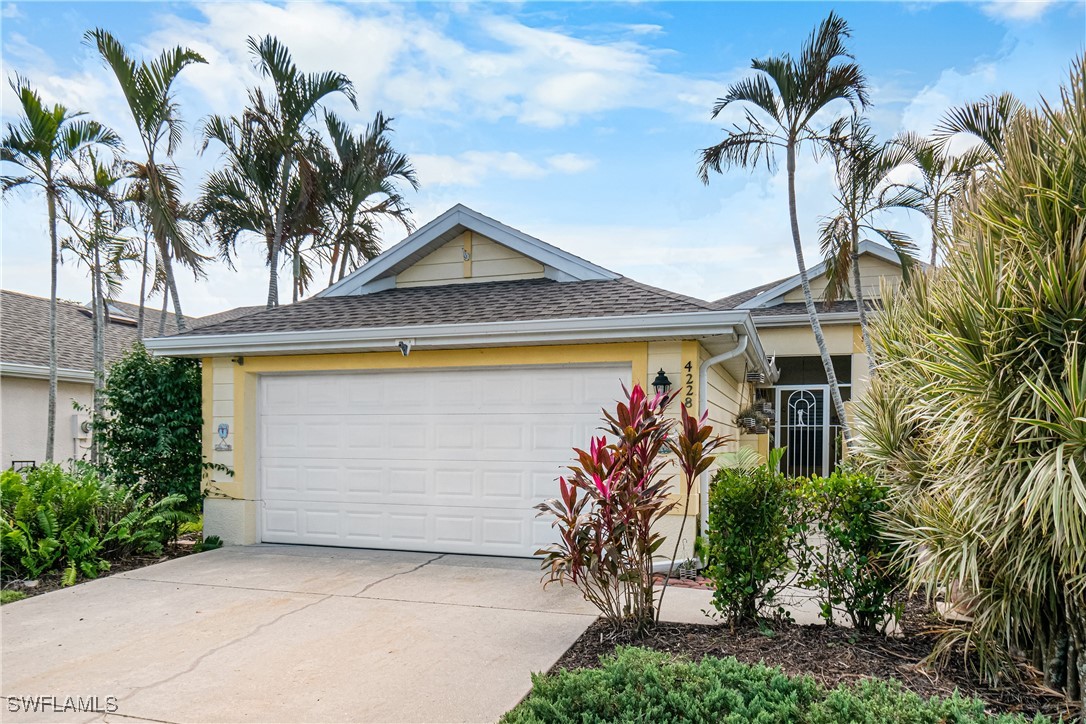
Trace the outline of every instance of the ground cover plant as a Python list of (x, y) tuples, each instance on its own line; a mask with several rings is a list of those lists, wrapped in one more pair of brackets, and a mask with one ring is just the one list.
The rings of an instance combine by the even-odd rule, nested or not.
[(185, 510), (186, 500), (177, 494), (155, 500), (150, 494), (101, 478), (93, 468), (81, 466), (71, 473), (54, 464), (48, 464), (24, 474), (8, 470), (0, 474), (0, 571), (4, 581), (36, 579), (51, 573), (62, 572), (61, 583), (71, 586), (79, 577), (94, 578), (110, 568), (111, 561), (134, 555), (151, 555), (161, 553), (168, 542), (174, 538), (181, 524), (196, 518)]
[[(533, 675), (533, 689), (529, 697), (503, 717), (505, 724), (523, 724), (534, 722), (743, 722), (828, 724), (842, 722), (898, 723), (903, 724), (973, 723), (1014, 724), (1030, 721), (1017, 714), (988, 715), (983, 702), (953, 694), (948, 697), (922, 698), (893, 681), (867, 680), (826, 689), (809, 676), (787, 676), (779, 669), (757, 664), (744, 664), (733, 658), (707, 656), (698, 661), (637, 647), (623, 647), (602, 659), (597, 667)], [(1033, 722), (1049, 721), (1039, 715)]]
[(1024, 654), (1052, 688), (1081, 703), (1086, 697), (1086, 137), (1086, 74), (1080, 57), (1058, 102), (1015, 114), (997, 148), (998, 156), (971, 185), (970, 195), (956, 214), (944, 265), (930, 275), (919, 275), (898, 295), (884, 295), (885, 309), (873, 320), (872, 338), (879, 369), (869, 394), (857, 403), (859, 452), (866, 469), (889, 488), (888, 530), (898, 543), (913, 588), (949, 596), (955, 606), (973, 618), (968, 627), (950, 627), (938, 653), (944, 657), (963, 641), (984, 678), (994, 683), (1016, 677), (1016, 654)]

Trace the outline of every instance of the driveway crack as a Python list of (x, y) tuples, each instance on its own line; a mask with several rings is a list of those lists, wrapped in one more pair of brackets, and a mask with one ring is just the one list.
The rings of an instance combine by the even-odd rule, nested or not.
[(368, 584), (356, 594), (352, 595), (356, 597), (361, 596), (374, 586), (389, 580), (393, 578), (413, 573), (445, 557), (447, 554), (439, 554), (408, 570), (397, 572), (376, 580)]
[(281, 621), (287, 617), (301, 612), (334, 597), (330, 595), (325, 595), (318, 599), (298, 608), (283, 613), (270, 620), (255, 627), (247, 633), (223, 643), (207, 651), (199, 656), (185, 669), (164, 679), (141, 686), (132, 688), (126, 696), (131, 697), (141, 692), (170, 682), (195, 670), (207, 658), (227, 648), (254, 636), (263, 630)]

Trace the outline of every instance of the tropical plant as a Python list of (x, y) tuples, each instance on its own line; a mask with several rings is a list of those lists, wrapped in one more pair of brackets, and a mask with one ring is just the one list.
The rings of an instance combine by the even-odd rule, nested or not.
[(94, 45), (114, 75), (124, 96), (138, 132), (144, 161), (130, 161), (130, 174), (135, 178), (145, 216), (154, 233), (159, 259), (165, 274), (167, 292), (172, 298), (178, 331), (185, 331), (187, 327), (182, 311), (172, 263), (175, 259), (198, 275), (206, 258), (199, 252), (199, 241), (182, 221), (184, 216), (180, 172), (176, 166), (159, 158), (159, 152), (171, 159), (182, 138), (183, 126), (173, 88), (176, 78), (188, 65), (207, 62), (199, 53), (180, 46), (162, 51), (154, 60), (137, 63), (118, 40), (106, 30), (100, 28), (86, 32), (85, 39)]
[(665, 443), (668, 450), (673, 456), (681, 475), (683, 498), (683, 512), (667, 576), (664, 581), (657, 607), (656, 619), (658, 622), (663, 599), (677, 559), (689, 511), (690, 501), (694, 493), (694, 485), (701, 475), (709, 469), (715, 459), (713, 452), (732, 439), (713, 435), (713, 427), (707, 424), (708, 409), (700, 417), (694, 417), (687, 412), (685, 405), (679, 404), (680, 414), (678, 434), (668, 436)]
[[(773, 606), (776, 595), (786, 586), (785, 575), (791, 566), (790, 553), (796, 514), (793, 482), (777, 470), (783, 449), (772, 451), (769, 460), (752, 469), (739, 459), (740, 467), (719, 467), (710, 485), (706, 546), (709, 565), (704, 571), (714, 587), (713, 604), (731, 626), (760, 621), (764, 610)], [(779, 606), (774, 613), (779, 616), (785, 613)]]
[(722, 173), (723, 169), (736, 166), (754, 169), (763, 161), (769, 169), (774, 166), (777, 152), (785, 152), (791, 235), (807, 312), (823, 364), (833, 404), (846, 439), (851, 437), (839, 386), (815, 307), (801, 241), (795, 190), (796, 156), (803, 145), (811, 144), (817, 149), (824, 149), (832, 140), (833, 125), (825, 127), (816, 125), (835, 101), (844, 101), (855, 110), (868, 105), (867, 82), (861, 68), (852, 60), (845, 43), (851, 32), (846, 22), (832, 11), (804, 43), (798, 59), (787, 53), (761, 60), (752, 60), (752, 66), (759, 74), (733, 83), (723, 97), (717, 99), (712, 114), (713, 119), (735, 104), (745, 104), (745, 124), (726, 129), (724, 141), (701, 151), (700, 178), (707, 184), (710, 171)]
[(389, 135), (392, 131), (392, 120), (379, 112), (360, 136), (354, 135), (343, 121), (331, 113), (325, 113), (326, 127), (331, 140), (330, 151), (320, 165), (321, 177), (325, 182), (325, 208), (328, 219), (322, 234), (322, 246), (329, 249), (329, 286), (379, 253), (379, 221), (392, 218), (411, 232), (410, 211), (397, 185), (403, 181), (417, 190), (418, 184), (415, 172), (408, 157), (393, 148)]
[(176, 358), (153, 358), (142, 345), (138, 344), (111, 367), (104, 392), (104, 415), (93, 423), (101, 441), (103, 465), (111, 471), (117, 484), (150, 493), (155, 500), (175, 494), (183, 495), (189, 509), (198, 509), (200, 502), (200, 484), (204, 468), (201, 438), (202, 424), (200, 366), (196, 360)]
[[(299, 71), (286, 47), (271, 35), (258, 39), (250, 36), (248, 44), (260, 74), (272, 81), (273, 90), (270, 100), (266, 101), (260, 88), (249, 91), (250, 105), (246, 110), (243, 122), (252, 124), (264, 150), (271, 153), (278, 176), (273, 188), (276, 194), (271, 210), (271, 240), (268, 252), (269, 276), (268, 307), (278, 306), (278, 269), (280, 254), (287, 238), (292, 180), (296, 178), (300, 195), (315, 193), (319, 186), (312, 149), (318, 146), (308, 122), (325, 98), (333, 94), (342, 94), (357, 108), (353, 85), (344, 74), (332, 71), (306, 74)], [(305, 208), (304, 201), (295, 204), (295, 208)]]
[(658, 522), (679, 504), (668, 495), (671, 478), (661, 475), (669, 461), (663, 455), (666, 449), (678, 454), (689, 498), (691, 478), (712, 463), (708, 453), (717, 445), (709, 427), (687, 415), (674, 439), (670, 439), (674, 422), (663, 415), (669, 399), (660, 393), (649, 399), (641, 386), (636, 384), (613, 414), (605, 411), (603, 430), (615, 439), (609, 443), (605, 435), (592, 439), (588, 451), (576, 449), (577, 463), (569, 467), (570, 475), (559, 479), (560, 496), (536, 506), (542, 516), (551, 516), (560, 541), (540, 550), (546, 583), (573, 583), (613, 627), (628, 625), (640, 631), (655, 623), (659, 601), (654, 593), (653, 557), (667, 539), (658, 531)]
[(75, 156), (82, 150), (92, 146), (120, 147), (120, 140), (111, 130), (92, 120), (82, 118), (85, 114), (71, 111), (60, 104), (46, 105), (26, 80), (16, 76), (10, 83), (19, 100), (22, 115), (17, 124), (8, 126), (0, 151), (0, 160), (20, 167), (20, 175), (3, 175), (2, 182), (4, 192), (23, 185), (37, 186), (46, 197), (50, 242), (49, 381), (45, 460), (52, 461), (54, 453), (57, 388), (57, 271), (60, 251), (57, 234), (57, 209), (69, 186), (65, 172)]
[[(91, 281), (94, 388), (91, 410), (92, 420), (101, 416), (101, 395), (105, 380), (105, 331), (108, 320), (107, 301), (115, 296), (124, 277), (123, 263), (134, 258), (131, 242), (119, 234), (130, 224), (122, 203), (120, 184), (123, 180), (120, 163), (115, 161), (110, 164), (102, 163), (91, 150), (79, 156), (78, 179), (72, 181), (72, 190), (89, 216), (83, 215), (76, 217), (70, 208), (65, 208), (64, 217), (73, 234), (62, 242), (62, 248), (73, 253), (88, 270)], [(90, 462), (96, 465), (98, 458), (98, 436), (92, 436), (90, 450)]]
[(1086, 330), (1086, 72), (1079, 56), (1058, 101), (1017, 114), (1006, 129), (999, 160), (985, 172), (984, 182), (957, 213), (945, 264), (933, 275), (917, 275), (899, 295), (892, 295), (872, 325), (872, 341), (880, 360), (879, 375), (857, 408), (863, 465), (889, 488), (888, 532), (899, 542), (912, 586), (947, 593), (973, 617), (970, 625), (947, 635), (936, 653), (945, 657), (960, 640), (979, 662), (980, 672), (992, 682), (1013, 674), (1012, 652), (1025, 652), (1050, 686), (1081, 702), (1086, 685)]
[(924, 207), (920, 194), (910, 187), (889, 183), (890, 173), (907, 162), (910, 156), (908, 149), (894, 142), (879, 143), (865, 120), (855, 115), (841, 120), (830, 134), (834, 141), (828, 146), (835, 165), (837, 211), (819, 224), (821, 251), (827, 265), (827, 279), (826, 300), (834, 300), (850, 292), (856, 304), (870, 372), (874, 372), (874, 360), (867, 329), (867, 313), (860, 268), (860, 251), (861, 233), (874, 235), (884, 240), (896, 253), (906, 276), (914, 260), (915, 245), (905, 233), (883, 226), (875, 226), (876, 218), (889, 211), (905, 209), (923, 211)]
[(108, 479), (101, 478), (92, 466), (78, 466), (70, 473), (53, 464), (46, 464), (23, 475), (10, 470), (0, 473), (0, 569), (5, 580), (24, 578), (35, 579), (47, 573), (62, 571), (62, 584), (71, 586), (80, 575), (92, 579), (110, 567), (109, 561), (131, 554), (160, 552), (182, 523), (195, 517), (181, 509), (185, 502), (182, 496), (171, 496), (155, 501), (149, 494), (118, 486)]
[(959, 135), (969, 136), (978, 141), (983, 154), (979, 163), (989, 163), (1000, 159), (1005, 136), (1017, 116), (1025, 110), (1025, 106), (1013, 94), (1004, 93), (997, 95), (988, 95), (979, 100), (949, 109), (937, 125), (933, 137), (944, 146)]

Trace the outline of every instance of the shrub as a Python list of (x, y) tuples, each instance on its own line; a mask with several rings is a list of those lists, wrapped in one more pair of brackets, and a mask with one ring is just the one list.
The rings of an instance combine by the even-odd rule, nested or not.
[(803, 518), (795, 548), (802, 585), (817, 591), (822, 615), (827, 624), (832, 624), (834, 611), (842, 611), (847, 614), (854, 628), (869, 631), (884, 630), (887, 623), (900, 617), (902, 608), (897, 599), (902, 585), (899, 569), (892, 562), (895, 547), (886, 536), (882, 519), (889, 507), (886, 487), (879, 484), (869, 475), (839, 470), (828, 477), (816, 477), (800, 482), (797, 489), (797, 504)]
[(178, 494), (154, 502), (150, 495), (103, 480), (88, 466), (77, 467), (74, 473), (67, 473), (57, 465), (47, 464), (24, 475), (10, 470), (0, 473), (0, 570), (4, 578), (37, 578), (46, 573), (63, 570), (65, 586), (74, 583), (79, 575), (92, 578), (109, 568), (109, 559), (135, 553), (157, 553), (172, 536), (178, 525), (194, 516), (181, 509), (185, 502)]
[(719, 468), (710, 485), (708, 527), (706, 539), (707, 559), (711, 562), (705, 572), (714, 587), (713, 604), (731, 624), (757, 621), (764, 606), (771, 605), (775, 596), (783, 586), (781, 579), (790, 567), (790, 545), (793, 529), (794, 499), (792, 482), (775, 469), (779, 454), (769, 461), (754, 468), (745, 466)]
[(138, 487), (156, 499), (178, 494), (184, 496), (191, 510), (199, 507), (201, 479), (204, 467), (201, 438), (202, 419), (200, 365), (195, 359), (153, 358), (143, 346), (136, 344), (130, 352), (111, 367), (104, 391), (104, 415), (95, 422), (96, 434), (101, 443), (103, 465), (120, 485)]
[(619, 403), (614, 415), (604, 413), (604, 429), (616, 438), (609, 443), (605, 435), (592, 440), (588, 451), (576, 449), (578, 464), (570, 466), (570, 476), (559, 478), (560, 496), (537, 506), (541, 516), (553, 516), (560, 541), (539, 551), (547, 582), (572, 583), (615, 626), (628, 624), (639, 630), (655, 622), (658, 602), (653, 586), (653, 557), (666, 540), (656, 529), (658, 521), (678, 504), (668, 499), (669, 478), (661, 475), (668, 462), (662, 454), (667, 449), (675, 454), (689, 494), (693, 479), (713, 460), (709, 454), (720, 442), (711, 436), (712, 428), (682, 411), (682, 425), (669, 441), (674, 424), (663, 416), (668, 399), (660, 394), (649, 400), (641, 386), (635, 384), (625, 403)]
[(867, 470), (890, 488), (890, 533), (899, 541), (912, 587), (935, 592), (965, 591), (971, 623), (963, 629), (949, 628), (937, 652), (948, 656), (964, 639), (967, 661), (979, 660), (981, 673), (992, 683), (1017, 675), (1013, 652), (1020, 651), (1044, 674), (1046, 685), (1086, 703), (1086, 276), (1086, 70), (1080, 55), (1058, 100), (1018, 114), (1009, 124), (998, 155), (954, 218), (954, 235), (944, 264), (930, 274), (918, 275), (898, 294), (884, 296), (884, 307), (871, 324), (871, 339), (879, 369), (868, 394), (856, 404), (858, 448)]
[(11, 603), (26, 598), (25, 592), (14, 590), (0, 590), (0, 605)]
[(979, 724), (983, 723), (1014, 724), (1027, 721), (1019, 715), (987, 717), (982, 702), (958, 697), (926, 700), (902, 689), (896, 682), (867, 681), (854, 686), (842, 686), (828, 692), (809, 677), (788, 677), (778, 668), (743, 664), (732, 658), (706, 657), (695, 663), (663, 653), (632, 647), (618, 649), (614, 655), (601, 658), (601, 668), (566, 670), (552, 675), (534, 674), (532, 694), (502, 718), (505, 724), (623, 722), (715, 722), (780, 724), (786, 722), (828, 724), (838, 722), (920, 724)]

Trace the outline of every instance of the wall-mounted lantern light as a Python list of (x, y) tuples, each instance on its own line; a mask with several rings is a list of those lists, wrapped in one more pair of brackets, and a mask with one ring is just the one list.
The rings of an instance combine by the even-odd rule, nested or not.
[(654, 390), (657, 394), (664, 395), (668, 394), (672, 386), (671, 382), (661, 367), (658, 373), (652, 384)]

